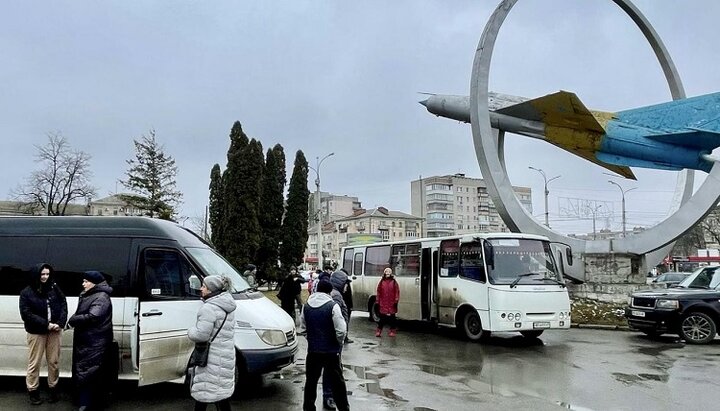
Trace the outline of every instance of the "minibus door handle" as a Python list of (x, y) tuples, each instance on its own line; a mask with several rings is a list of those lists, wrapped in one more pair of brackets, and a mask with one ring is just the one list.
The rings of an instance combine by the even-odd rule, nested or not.
[(161, 312), (156, 310), (152, 310), (152, 311), (144, 313), (142, 313), (142, 316), (145, 317), (154, 316), (158, 316), (164, 314)]
[(353, 275), (352, 278), (352, 280), (356, 280), (357, 278), (357, 276)]
[(415, 285), (418, 286), (420, 285), (420, 280), (421, 279), (417, 278), (415, 280)]

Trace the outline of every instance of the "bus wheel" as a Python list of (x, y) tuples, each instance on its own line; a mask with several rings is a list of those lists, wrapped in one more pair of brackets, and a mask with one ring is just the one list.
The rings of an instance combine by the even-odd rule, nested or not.
[(376, 303), (374, 299), (372, 299), (369, 304), (368, 310), (369, 312), (369, 320), (372, 322), (379, 323), (380, 319), (379, 304)]
[(532, 330), (528, 331), (520, 331), (521, 335), (526, 338), (530, 339), (537, 338), (542, 334), (544, 330)]
[(483, 330), (480, 318), (476, 310), (467, 310), (462, 319), (462, 329), (465, 335), (469, 340), (473, 341), (477, 341), (488, 338), (491, 332)]

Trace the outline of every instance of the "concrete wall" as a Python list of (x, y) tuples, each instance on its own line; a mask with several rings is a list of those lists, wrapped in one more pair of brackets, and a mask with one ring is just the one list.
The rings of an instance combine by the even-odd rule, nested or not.
[(604, 302), (627, 303), (629, 295), (636, 290), (654, 288), (654, 285), (646, 285), (646, 271), (641, 269), (639, 256), (620, 254), (586, 254), (583, 258), (585, 264), (586, 282), (582, 284), (570, 285), (568, 289), (572, 298), (585, 298)]

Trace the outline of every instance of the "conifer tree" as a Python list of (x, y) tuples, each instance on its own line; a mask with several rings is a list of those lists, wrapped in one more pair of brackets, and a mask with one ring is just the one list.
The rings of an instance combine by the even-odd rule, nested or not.
[(211, 241), (215, 248), (222, 254), (225, 252), (224, 245), (222, 241), (224, 234), (223, 218), (224, 210), (224, 204), (222, 178), (219, 164), (215, 164), (211, 170), (209, 190), (210, 191), (209, 204), (209, 222), (211, 229)]
[(303, 152), (299, 149), (296, 154), (293, 171), (288, 191), (287, 206), (282, 226), (282, 243), (280, 247), (280, 259), (283, 270), (287, 271), (290, 267), (299, 265), (302, 262), (308, 236), (308, 205), (309, 191), (307, 186), (308, 172), (308, 164)]
[(253, 139), (247, 142), (247, 137), (242, 130), (239, 122), (236, 122), (231, 132), (231, 146), (228, 152), (228, 165), (223, 179), (225, 211), (224, 233), (222, 242), (225, 249), (224, 255), (237, 269), (242, 271), (248, 263), (254, 262), (260, 241), (260, 228), (258, 218), (258, 210), (260, 199), (260, 190), (264, 161), (261, 143)]
[(130, 168), (126, 172), (127, 180), (120, 182), (126, 187), (137, 194), (122, 196), (125, 201), (137, 208), (144, 210), (148, 216), (171, 220), (177, 212), (176, 208), (179, 204), (183, 194), (176, 190), (176, 182), (177, 168), (175, 164), (175, 160), (164, 152), (164, 147), (157, 142), (154, 129), (150, 131), (148, 136), (143, 135), (140, 140), (134, 140), (136, 157), (126, 161)]
[(266, 156), (262, 185), (262, 192), (260, 205), (262, 209), (259, 215), (259, 219), (262, 235), (257, 257), (258, 274), (267, 281), (278, 281), (280, 277), (277, 266), (278, 256), (278, 248), (280, 241), (280, 233), (284, 208), (283, 199), (286, 180), (286, 162), (283, 147), (277, 143), (272, 149), (268, 149)]

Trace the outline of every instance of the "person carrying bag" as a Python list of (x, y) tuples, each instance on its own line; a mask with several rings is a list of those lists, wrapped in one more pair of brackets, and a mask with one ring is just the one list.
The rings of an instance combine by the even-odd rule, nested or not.
[(190, 382), (190, 393), (195, 402), (195, 411), (205, 411), (208, 404), (215, 403), (220, 411), (227, 411), (231, 409), (229, 400), (234, 391), (235, 378), (236, 356), (234, 341), (234, 333), (236, 302), (233, 297), (228, 291), (231, 287), (230, 280), (225, 277), (217, 276), (209, 276), (204, 279), (201, 289), (202, 298), (204, 303), (198, 311), (196, 324), (188, 329), (188, 338), (197, 344), (191, 357)]

